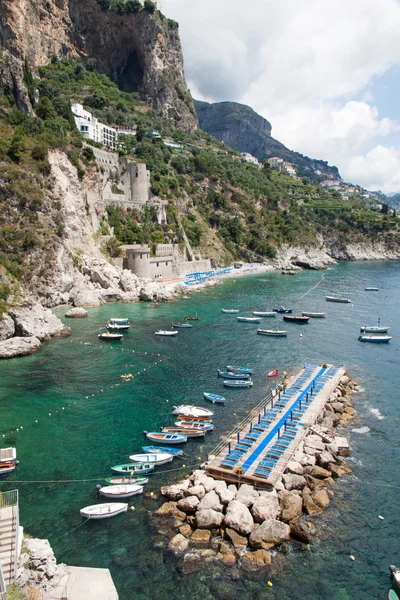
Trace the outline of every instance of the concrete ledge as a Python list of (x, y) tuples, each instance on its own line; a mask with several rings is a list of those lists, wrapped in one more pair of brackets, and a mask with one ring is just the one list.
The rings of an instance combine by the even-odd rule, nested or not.
[(109, 569), (78, 567), (68, 567), (70, 573), (70, 577), (67, 586), (68, 600), (118, 600), (118, 594), (114, 584)]

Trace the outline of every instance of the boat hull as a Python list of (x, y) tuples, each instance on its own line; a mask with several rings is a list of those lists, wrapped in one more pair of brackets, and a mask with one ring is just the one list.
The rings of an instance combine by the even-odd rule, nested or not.
[(243, 366), (227, 365), (227, 371), (231, 372), (235, 372), (244, 373), (251, 375), (253, 373), (253, 369), (252, 368), (248, 368)]
[(119, 341), (123, 340), (123, 334), (99, 334), (98, 337), (100, 340), (105, 341), (113, 342), (114, 341)]
[(242, 373), (238, 371), (237, 372), (223, 371), (218, 370), (218, 376), (224, 378), (224, 379), (239, 380), (246, 380), (250, 379), (250, 374), (246, 373)]
[(207, 432), (206, 430), (202, 429), (196, 429), (176, 427), (166, 427), (168, 428), (163, 428), (163, 432), (168, 433), (175, 433), (179, 435), (181, 435), (188, 438), (193, 438), (204, 437)]
[(128, 498), (143, 493), (143, 488), (141, 485), (129, 484), (116, 485), (108, 486), (104, 487), (99, 490), (100, 495), (110, 499), (117, 499)]
[(273, 308), (272, 310), (277, 313), (282, 314), (291, 314), (293, 311), (293, 309), (287, 309), (283, 307), (278, 307), (280, 308)]
[(203, 423), (196, 421), (191, 421), (187, 420), (189, 421), (177, 421), (174, 425), (179, 428), (186, 429), (195, 429), (207, 431), (211, 431), (214, 429), (214, 425), (211, 423)]
[(389, 343), (392, 338), (391, 336), (387, 336), (369, 335), (360, 335), (358, 339), (358, 340), (362, 342), (373, 343)]
[(147, 433), (145, 437), (153, 442), (170, 445), (178, 445), (187, 442), (187, 438), (186, 434), (184, 435), (169, 435), (163, 432), (158, 433), (157, 431), (153, 433)]
[(204, 398), (205, 398), (213, 403), (218, 403), (222, 404), (225, 403), (225, 398), (222, 396), (216, 394), (210, 393), (205, 392), (204, 394), (203, 392)]
[(269, 312), (257, 311), (253, 311), (253, 313), (252, 313), (255, 317), (270, 318), (276, 317), (277, 312)]
[(119, 476), (107, 478), (106, 477), (105, 482), (111, 485), (137, 484), (142, 486), (148, 483), (149, 479), (145, 477), (139, 477)]
[(131, 463), (129, 464), (117, 465), (112, 467), (111, 470), (113, 473), (122, 475), (131, 474), (133, 475), (151, 473), (154, 469), (154, 465), (150, 465), (138, 464)]
[(272, 337), (287, 337), (287, 333), (286, 331), (282, 331), (266, 330), (258, 329), (257, 332), (258, 335), (260, 335)]
[(312, 318), (325, 318), (326, 314), (326, 313), (319, 312), (321, 313), (315, 312), (309, 312), (303, 311), (302, 314), (302, 316)]
[(189, 329), (193, 328), (193, 325), (189, 324), (190, 323), (186, 323), (184, 324), (172, 324), (172, 327), (176, 329)]
[(178, 335), (178, 331), (159, 331), (155, 332), (155, 335), (160, 336), (168, 337), (172, 337)]
[(283, 318), (284, 321), (294, 323), (301, 324), (305, 324), (309, 322), (310, 317), (304, 316), (294, 316), (284, 315)]
[(240, 311), (237, 309), (221, 309), (221, 312), (225, 314), (238, 314)]
[(240, 381), (224, 380), (223, 384), (224, 384), (225, 387), (235, 388), (240, 389), (249, 388), (253, 386), (253, 381)]
[(112, 331), (125, 331), (130, 329), (130, 325), (129, 324), (125, 325), (110, 324), (110, 323), (106, 325), (107, 330)]
[(80, 514), (84, 517), (90, 519), (103, 519), (110, 518), (127, 511), (129, 505), (125, 503), (108, 503), (102, 504), (89, 506), (84, 508), (80, 510)]
[(237, 321), (239, 322), (248, 323), (260, 323), (260, 318), (256, 317), (237, 317)]
[(365, 326), (360, 328), (360, 332), (368, 334), (386, 334), (390, 329), (390, 327), (369, 327)]
[(189, 405), (182, 405), (174, 407), (173, 415), (180, 415), (197, 417), (201, 418), (202, 417), (212, 417), (214, 413), (211, 411), (202, 407), (200, 407)]
[(133, 455), (129, 456), (129, 460), (133, 463), (137, 463), (155, 465), (155, 466), (160, 465), (166, 464), (172, 462), (173, 458), (172, 454), (166, 453), (156, 453), (154, 454), (141, 454)]
[(334, 297), (326, 296), (325, 298), (327, 302), (339, 303), (343, 303), (347, 304), (351, 303), (351, 300), (346, 298)]
[(182, 450), (168, 447), (164, 448), (163, 447), (149, 446), (143, 446), (142, 448), (143, 452), (148, 453), (154, 454), (165, 453), (172, 454), (173, 457), (180, 457), (184, 454)]

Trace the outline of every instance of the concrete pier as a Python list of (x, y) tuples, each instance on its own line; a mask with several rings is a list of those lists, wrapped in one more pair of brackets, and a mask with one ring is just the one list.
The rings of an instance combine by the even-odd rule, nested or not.
[(67, 586), (67, 596), (68, 600), (118, 600), (118, 594), (113, 582), (109, 569), (78, 567), (68, 567), (70, 574)]

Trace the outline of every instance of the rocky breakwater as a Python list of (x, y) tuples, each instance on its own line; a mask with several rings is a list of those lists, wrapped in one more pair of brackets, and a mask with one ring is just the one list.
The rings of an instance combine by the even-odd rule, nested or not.
[(355, 416), (350, 397), (355, 384), (348, 376), (343, 376), (338, 386), (329, 398), (316, 426), (305, 437), (288, 463), (282, 478), (271, 489), (259, 490), (248, 484), (236, 485), (212, 478), (203, 470), (196, 470), (185, 480), (175, 485), (161, 488), (161, 495), (167, 499), (153, 515), (152, 519), (162, 538), (157, 537), (157, 545), (166, 547), (179, 558), (178, 568), (186, 574), (199, 570), (204, 562), (216, 561), (229, 567), (237, 565), (247, 572), (268, 571), (274, 554), (290, 542), (310, 544), (316, 532), (315, 517), (328, 507), (334, 496), (332, 489), (336, 478), (351, 472), (340, 455), (340, 450), (334, 438), (337, 426), (345, 427)]
[(27, 593), (27, 598), (62, 598), (65, 592), (70, 573), (66, 564), (58, 564), (48, 540), (25, 537), (23, 541), (22, 549), (19, 559), (16, 581), (16, 585)]

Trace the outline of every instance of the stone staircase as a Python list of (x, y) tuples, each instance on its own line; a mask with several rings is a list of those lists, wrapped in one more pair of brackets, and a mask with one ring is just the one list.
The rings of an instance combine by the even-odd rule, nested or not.
[(15, 578), (16, 572), (16, 565), (18, 553), (19, 520), (18, 511), (18, 491), (0, 493), (0, 563), (4, 579), (6, 585), (12, 583)]

